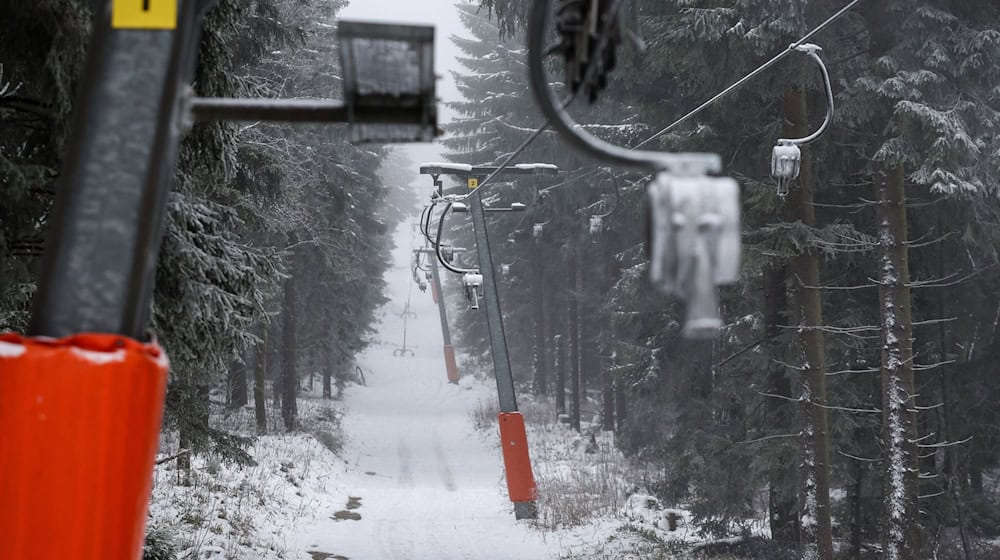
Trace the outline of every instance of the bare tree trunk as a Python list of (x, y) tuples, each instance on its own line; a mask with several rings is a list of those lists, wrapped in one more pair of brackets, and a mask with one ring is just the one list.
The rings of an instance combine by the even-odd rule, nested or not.
[(332, 379), (333, 375), (332, 372), (333, 364), (328, 363), (324, 366), (323, 375), (323, 386), (322, 393), (324, 399), (332, 399)]
[[(780, 543), (793, 544), (799, 542), (798, 503), (797, 488), (798, 470), (794, 459), (796, 454), (790, 446), (781, 446), (781, 460), (775, 461), (769, 471), (768, 501), (769, 505), (769, 521), (772, 539)], [(765, 267), (763, 275), (765, 337), (765, 346), (769, 356), (784, 358), (785, 345), (779, 336), (787, 322), (782, 316), (782, 311), (787, 308), (786, 267)], [(769, 429), (775, 434), (793, 433), (796, 429), (793, 423), (793, 412), (791, 403), (781, 398), (769, 398), (765, 402)], [(768, 392), (791, 399), (791, 383), (781, 359), (774, 359), (769, 366), (768, 377)]]
[(535, 395), (545, 395), (548, 391), (548, 350), (547, 346), (545, 314), (546, 309), (545, 302), (544, 249), (540, 242), (535, 245), (534, 282), (534, 292), (535, 296), (534, 309), (534, 323), (533, 387)]
[(227, 382), (227, 404), (229, 408), (236, 409), (245, 406), (248, 402), (247, 365), (243, 360), (237, 360), (233, 361), (230, 365)]
[[(800, 541), (804, 558), (833, 559), (832, 532), (829, 495), (829, 433), (826, 403), (825, 341), (822, 330), (822, 304), (819, 275), (819, 261), (811, 247), (792, 258), (791, 262), (794, 313), (798, 327), (797, 342), (802, 372), (802, 402), (805, 407), (805, 438), (803, 442), (803, 461), (805, 480), (802, 508)], [(790, 191), (787, 203), (790, 215), (808, 227), (815, 227), (814, 194), (814, 178), (811, 158), (808, 148), (803, 148), (800, 178)], [(799, 90), (788, 90), (785, 95), (786, 137), (802, 137), (808, 133), (805, 93)]]
[(916, 443), (915, 388), (912, 363), (912, 321), (909, 283), (905, 181), (902, 167), (897, 165), (876, 178), (876, 193), (878, 202), (879, 244), (880, 254), (878, 275), (882, 341), (883, 439), (886, 447), (885, 496), (886, 515), (883, 540), (886, 560), (917, 560), (919, 552), (920, 530), (916, 496), (918, 465)]
[(576, 254), (570, 254), (569, 277), (573, 287), (569, 298), (570, 359), (570, 426), (579, 433), (581, 429), (581, 348), (580, 325), (580, 306), (579, 301), (580, 289), (582, 284), (579, 272), (579, 265)]
[(290, 258), (289, 277), (285, 284), (283, 307), (283, 334), (282, 347), (283, 356), (282, 387), (282, 417), (286, 430), (290, 431), (296, 429), (297, 419), (297, 400), (298, 381), (296, 367), (296, 356), (297, 352), (296, 341), (295, 280), (296, 258), (294, 249)]
[(851, 521), (850, 525), (851, 533), (851, 544), (852, 558), (857, 559), (861, 559), (862, 535), (862, 499), (864, 466), (857, 460), (853, 487), (850, 494), (851, 516)]
[(567, 371), (567, 355), (566, 340), (563, 335), (557, 335), (554, 337), (556, 346), (556, 362), (555, 397), (555, 405), (557, 418), (566, 414), (566, 388), (565, 383)]
[(265, 377), (267, 365), (267, 329), (265, 325), (261, 330), (262, 334), (262, 339), (256, 344), (255, 351), (254, 378), (254, 391), (255, 413), (256, 426), (258, 435), (266, 433), (267, 429), (265, 398)]
[(615, 405), (613, 381), (612, 376), (609, 370), (610, 367), (609, 360), (602, 358), (600, 361), (600, 368), (602, 384), (602, 430), (607, 431), (614, 431), (615, 427)]
[(616, 376), (613, 381), (614, 389), (616, 427), (620, 431), (627, 416), (627, 394), (625, 390), (626, 381), (620, 376)]
[[(179, 456), (177, 460), (178, 478), (177, 485), (186, 486), (191, 486), (191, 453), (187, 453)], [(178, 451), (191, 450), (192, 446), (192, 428), (187, 418), (181, 420), (178, 436)], [(190, 389), (189, 383), (185, 382), (185, 386), (179, 390), (185, 391), (185, 401), (189, 398), (188, 393)]]

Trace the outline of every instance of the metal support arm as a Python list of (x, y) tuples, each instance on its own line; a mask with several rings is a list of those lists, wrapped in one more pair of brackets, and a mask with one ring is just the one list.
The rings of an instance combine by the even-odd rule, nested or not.
[(586, 132), (568, 114), (549, 87), (544, 65), (548, 24), (551, 18), (551, 0), (535, 0), (532, 4), (528, 28), (529, 74), (533, 93), (537, 103), (552, 127), (556, 130), (574, 147), (590, 156), (613, 164), (644, 169), (652, 173), (667, 170), (678, 175), (717, 173), (721, 171), (721, 159), (717, 154), (701, 153), (667, 153), (631, 150), (608, 143)]

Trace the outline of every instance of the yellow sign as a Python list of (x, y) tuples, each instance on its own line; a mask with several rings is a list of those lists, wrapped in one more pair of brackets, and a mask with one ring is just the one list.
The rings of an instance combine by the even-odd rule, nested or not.
[(479, 183), (478, 178), (469, 178), (468, 181), (468, 188), (471, 190), (478, 188)]
[(177, 8), (178, 0), (113, 0), (112, 25), (113, 29), (155, 29), (172, 30), (177, 28)]

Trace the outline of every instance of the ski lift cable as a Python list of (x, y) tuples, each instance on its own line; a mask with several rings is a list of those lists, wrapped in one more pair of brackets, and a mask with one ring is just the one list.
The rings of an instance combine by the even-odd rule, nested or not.
[[(753, 71), (707, 101), (669, 125), (627, 150), (634, 150), (647, 144), (659, 137), (673, 130), (707, 108), (731, 93), (796, 50), (800, 49), (806, 42), (845, 14), (862, 1), (860, 0), (853, 0), (786, 49)], [(546, 192), (562, 187), (591, 176), (599, 172), (600, 168), (596, 167), (579, 175), (552, 186), (547, 187), (541, 191)], [(824, 132), (829, 125), (829, 114), (818, 132)], [(828, 74), (825, 67), (821, 66), (825, 83), (829, 84)], [(827, 88), (828, 106), (832, 106), (832, 92)]]
[[(730, 94), (798, 49), (810, 39), (841, 17), (863, 0), (853, 0), (830, 17), (780, 53), (679, 119), (634, 146), (622, 149), (621, 153), (635, 151), (686, 122), (696, 115)], [(488, 184), (550, 126), (551, 120), (547, 118), (544, 123), (532, 132), (530, 136), (516, 149), (507, 158), (497, 169), (488, 176), (474, 189), (462, 196), (463, 200), (477, 192)], [(596, 173), (599, 169), (594, 169), (574, 179), (547, 188), (547, 190), (562, 186)], [(573, 94), (562, 103), (560, 108), (563, 112), (577, 95)], [(829, 124), (825, 123), (822, 129), (823, 131)], [(629, 156), (624, 156), (631, 160), (635, 158)]]
[[(703, 103), (693, 110), (630, 149), (636, 149), (643, 146), (676, 128), (707, 108), (728, 95), (761, 73), (765, 71), (801, 47), (810, 39), (859, 4), (863, 0), (853, 0), (846, 5), (826, 20), (781, 52), (733, 84)], [(827, 84), (830, 81), (824, 67), (823, 71)], [(829, 123), (825, 123), (820, 130), (824, 132)]]

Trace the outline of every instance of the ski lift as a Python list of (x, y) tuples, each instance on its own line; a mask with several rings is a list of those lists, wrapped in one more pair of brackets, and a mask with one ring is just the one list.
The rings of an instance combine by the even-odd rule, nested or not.
[(533, 225), (532, 232), (533, 237), (536, 241), (536, 242), (540, 240), (543, 234), (544, 230), (544, 223), (536, 223)]
[(410, 310), (410, 303), (408, 299), (403, 311), (399, 314), (403, 321), (403, 345), (393, 350), (393, 356), (396, 357), (415, 356), (413, 350), (407, 347), (407, 330), (408, 320), (413, 319), (417, 319), (417, 314), (411, 311)]
[(425, 293), (427, 289), (428, 285), (425, 281), (422, 281), (418, 283), (418, 289), (423, 293)]
[(544, 208), (548, 210), (549, 218), (542, 222), (534, 223), (532, 229), (532, 236), (536, 243), (540, 242), (544, 233), (545, 226), (552, 221), (552, 202), (547, 191), (542, 190), (539, 194), (538, 203), (542, 204)]
[(483, 278), (481, 274), (475, 273), (467, 273), (463, 275), (463, 282), (465, 289), (466, 297), (470, 302), (471, 309), (478, 310), (479, 308), (479, 301), (482, 291)]
[(425, 280), (427, 281), (431, 281), (433, 277), (432, 272), (431, 272), (427, 271), (429, 272), (425, 272)]
[[(529, 76), (536, 101), (551, 127), (573, 146), (589, 156), (617, 165), (639, 168), (655, 175), (647, 191), (653, 220), (651, 278), (660, 289), (679, 296), (687, 305), (687, 323), (683, 330), (685, 336), (703, 338), (714, 334), (720, 325), (716, 285), (736, 279), (739, 267), (740, 239), (739, 190), (734, 179), (710, 176), (721, 171), (721, 156), (713, 153), (667, 153), (629, 149), (606, 142), (589, 133), (574, 120), (552, 90), (546, 71), (545, 58), (554, 51), (548, 48), (553, 0), (537, 0), (531, 5), (528, 25)], [(602, 28), (597, 40), (607, 39), (605, 33), (614, 32), (614, 13), (607, 20), (594, 20)]]
[(589, 230), (592, 242), (595, 243), (599, 242), (600, 235), (604, 230), (604, 219), (610, 216), (616, 212), (621, 205), (620, 188), (617, 179), (612, 172), (612, 178), (615, 188), (615, 204), (613, 208), (604, 214), (591, 215), (589, 223)]
[(834, 102), (830, 77), (828, 71), (819, 54), (823, 50), (818, 45), (807, 43), (794, 48), (796, 51), (804, 53), (815, 61), (818, 65), (822, 74), (827, 103), (827, 113), (823, 122), (817, 130), (806, 137), (795, 139), (779, 139), (772, 151), (771, 174), (777, 181), (778, 189), (778, 195), (783, 197), (788, 194), (790, 182), (798, 177), (801, 169), (801, 151), (800, 146), (813, 142), (825, 133), (831, 124), (834, 113)]
[(740, 268), (740, 209), (738, 184), (732, 178), (699, 176), (683, 177), (659, 174), (647, 190), (652, 217), (650, 279), (661, 290), (678, 296), (688, 302), (683, 332), (684, 337), (698, 339), (714, 337), (722, 324), (718, 311), (716, 286), (737, 281)]

